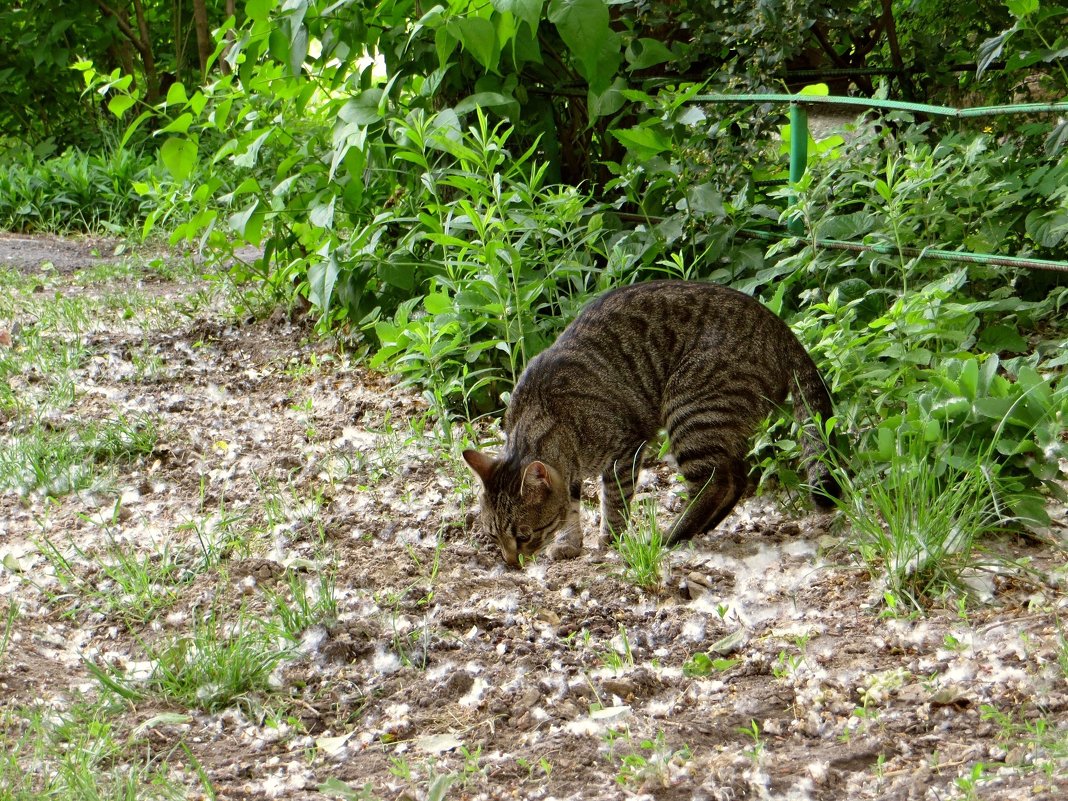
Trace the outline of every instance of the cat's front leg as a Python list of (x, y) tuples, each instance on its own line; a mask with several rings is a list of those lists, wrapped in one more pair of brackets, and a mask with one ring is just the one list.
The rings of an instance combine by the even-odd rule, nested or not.
[(581, 555), (583, 548), (583, 541), (580, 512), (580, 502), (577, 492), (572, 491), (572, 496), (566, 519), (563, 527), (557, 535), (554, 543), (550, 550), (549, 555), (554, 559), (572, 559)]
[(642, 442), (625, 452), (629, 454), (615, 460), (601, 476), (601, 514), (599, 543), (601, 547), (609, 547), (624, 532), (628, 524), (630, 509), (630, 502), (635, 490), (635, 486), (644, 463), (644, 452), (645, 446)]

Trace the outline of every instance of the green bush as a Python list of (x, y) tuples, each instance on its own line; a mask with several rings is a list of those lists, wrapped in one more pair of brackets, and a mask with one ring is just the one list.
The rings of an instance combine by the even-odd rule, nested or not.
[(40, 162), (28, 151), (8, 154), (7, 164), (0, 164), (0, 229), (26, 232), (40, 230), (54, 232), (90, 231), (120, 233), (142, 223), (147, 212), (145, 205), (134, 189), (135, 182), (144, 181), (154, 168), (151, 160), (125, 148), (113, 148), (102, 154), (72, 150)]

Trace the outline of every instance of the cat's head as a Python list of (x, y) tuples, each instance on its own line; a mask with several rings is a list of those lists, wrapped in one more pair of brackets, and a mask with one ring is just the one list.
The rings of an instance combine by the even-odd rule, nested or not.
[(499, 546), (506, 563), (514, 567), (521, 567), (520, 557), (531, 558), (553, 541), (554, 535), (567, 521), (571, 504), (568, 490), (564, 480), (558, 471), (544, 462), (535, 460), (525, 462), (515, 459), (498, 459), (478, 451), (466, 450), (463, 454), (464, 459), (481, 481), (482, 491), (480, 500), (482, 525)]

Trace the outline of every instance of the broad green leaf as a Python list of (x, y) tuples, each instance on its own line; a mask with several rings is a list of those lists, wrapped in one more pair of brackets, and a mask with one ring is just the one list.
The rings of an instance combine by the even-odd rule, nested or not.
[(976, 397), (978, 386), (979, 365), (976, 359), (970, 358), (965, 361), (960, 373), (958, 380), (962, 395), (970, 400), (974, 400)]
[(686, 191), (686, 202), (690, 212), (699, 215), (711, 215), (722, 218), (726, 215), (722, 200), (722, 195), (713, 183), (707, 182), (692, 187)]
[(259, 198), (254, 198), (248, 206), (230, 216), (228, 221), (231, 228), (242, 236), (245, 236), (248, 223), (260, 204)]
[(246, 0), (245, 7), (245, 13), (250, 20), (257, 21), (264, 21), (268, 19), (269, 13), (278, 5), (278, 0)]
[(512, 105), (516, 105), (515, 98), (496, 92), (478, 92), (467, 97), (460, 101), (454, 107), (457, 114), (464, 114), (479, 108), (491, 108)]
[(324, 314), (329, 311), (333, 291), (339, 271), (339, 266), (335, 257), (331, 254), (320, 261), (313, 262), (308, 269), (309, 291), (309, 300)]
[(610, 85), (618, 70), (621, 60), (619, 35), (610, 28), (608, 7), (604, 0), (551, 0), (548, 17), (578, 62), (582, 74), (591, 88), (596, 92), (601, 92)]
[(199, 117), (203, 111), (207, 103), (207, 97), (202, 92), (198, 91), (189, 99), (188, 105), (193, 114)]
[(302, 67), (308, 51), (308, 32), (306, 27), (302, 24), (295, 22), (289, 49), (289, 67), (293, 75), (300, 75), (302, 72)]
[(827, 96), (830, 94), (828, 85), (823, 83), (806, 85), (796, 94), (804, 96)]
[(639, 158), (644, 160), (669, 150), (671, 146), (671, 140), (661, 129), (653, 127), (636, 127), (627, 129), (611, 129), (610, 133), (627, 148), (627, 150)]
[(976, 74), (976, 78), (981, 78), (983, 74), (986, 70), (995, 60), (999, 58), (1003, 50), (1005, 42), (1018, 30), (1017, 25), (1014, 24), (1011, 28), (992, 38), (985, 40), (980, 46)]
[(1011, 15), (1018, 19), (1022, 19), (1038, 11), (1040, 5), (1039, 0), (1006, 0), (1006, 7), (1009, 11)]
[(487, 71), (496, 71), (499, 54), (497, 47), (497, 37), (495, 28), (490, 20), (479, 17), (465, 17), (451, 20), (446, 27), (447, 31), (460, 40), (463, 45), (465, 51), (469, 52)]
[(171, 137), (166, 140), (160, 150), (160, 157), (167, 171), (178, 181), (183, 181), (191, 175), (196, 164), (197, 158), (197, 146), (196, 142), (188, 138)]
[(1068, 212), (1055, 210), (1049, 211), (1036, 209), (1029, 212), (1025, 220), (1026, 233), (1041, 247), (1046, 248), (1056, 248), (1068, 238)]
[(189, 128), (193, 121), (192, 115), (188, 112), (182, 114), (165, 127), (161, 129), (160, 133), (187, 133)]
[(984, 417), (995, 420), (1000, 420), (1006, 416), (1014, 405), (1015, 400), (1007, 397), (982, 397), (975, 400), (973, 404), (973, 408), (976, 413)]
[(985, 351), (991, 353), (1007, 352), (1023, 353), (1028, 350), (1028, 343), (1018, 332), (1015, 327), (1001, 324), (995, 324), (985, 328), (979, 338), (979, 346)]
[(877, 448), (879, 458), (884, 461), (890, 461), (895, 453), (895, 432), (890, 426), (884, 425), (878, 429), (877, 440)]
[(517, 18), (528, 23), (532, 31), (537, 30), (545, 0), (493, 0), (493, 7), (502, 13), (510, 12)]
[(322, 195), (318, 196), (309, 209), (309, 219), (312, 224), (322, 228), (332, 229), (334, 221), (334, 211), (336, 200), (336, 196), (331, 192), (325, 201), (321, 199)]
[(625, 55), (630, 70), (639, 70), (674, 60), (676, 55), (659, 40), (650, 38), (641, 38), (634, 41), (627, 47)]
[(427, 312), (434, 315), (450, 313), (454, 311), (453, 303), (449, 296), (443, 293), (430, 293), (423, 300), (423, 304)]
[(188, 98), (183, 84), (179, 82), (175, 82), (168, 90), (166, 100), (166, 105), (181, 105), (188, 102)]
[(373, 88), (364, 91), (356, 97), (346, 102), (338, 112), (338, 117), (344, 121), (366, 126), (379, 121), (382, 117), (382, 112), (380, 108), (380, 102), (383, 96), (383, 91), (379, 88)]
[(625, 99), (621, 91), (627, 85), (621, 77), (617, 77), (610, 86), (601, 92), (595, 92), (591, 86), (589, 93), (589, 105), (591, 119), (613, 115), (623, 107)]
[(115, 95), (110, 98), (107, 106), (109, 111), (116, 117), (122, 117), (125, 112), (135, 104), (135, 99), (129, 95)]

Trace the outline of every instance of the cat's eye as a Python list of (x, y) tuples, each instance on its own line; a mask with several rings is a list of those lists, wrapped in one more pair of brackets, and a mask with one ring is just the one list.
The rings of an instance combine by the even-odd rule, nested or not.
[(515, 540), (517, 544), (526, 543), (530, 541), (531, 537), (531, 528), (523, 527), (518, 529), (515, 536)]

